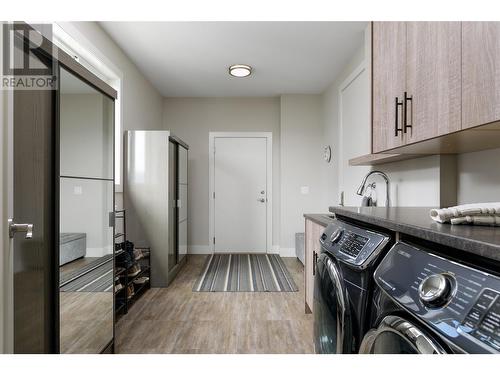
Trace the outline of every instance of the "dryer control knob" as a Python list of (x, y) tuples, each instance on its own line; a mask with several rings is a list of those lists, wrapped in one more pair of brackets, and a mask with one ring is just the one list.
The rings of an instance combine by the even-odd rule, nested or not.
[(342, 235), (344, 231), (343, 229), (339, 228), (337, 228), (331, 235), (330, 240), (332, 244), (338, 241)]
[(451, 295), (451, 291), (452, 287), (451, 282), (448, 276), (443, 274), (433, 274), (423, 279), (419, 286), (419, 297), (424, 304), (431, 307), (440, 307), (446, 304), (449, 299)]

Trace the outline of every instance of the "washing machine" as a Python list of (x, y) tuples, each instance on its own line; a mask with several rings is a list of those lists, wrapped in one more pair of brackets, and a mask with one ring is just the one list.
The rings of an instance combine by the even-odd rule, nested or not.
[(393, 242), (391, 235), (362, 226), (335, 219), (327, 226), (320, 239), (321, 251), (314, 261), (314, 296), (313, 300), (315, 352), (320, 354), (341, 353), (356, 353), (367, 327), (369, 316), (367, 312), (372, 291), (374, 269), (378, 259)]
[(380, 263), (375, 272), (374, 277), (377, 287), (373, 300), (373, 328), (365, 334), (359, 352), (367, 354), (379, 354), (416, 353), (429, 354), (452, 353), (500, 353), (500, 278), (498, 274), (499, 269), (489, 270), (460, 263), (437, 254), (422, 246), (398, 241)]

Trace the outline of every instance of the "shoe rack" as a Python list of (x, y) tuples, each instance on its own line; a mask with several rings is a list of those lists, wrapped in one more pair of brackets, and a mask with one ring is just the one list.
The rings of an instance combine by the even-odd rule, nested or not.
[[(124, 249), (117, 249), (118, 245), (125, 243), (127, 239), (126, 232), (126, 210), (117, 210), (115, 213), (115, 220), (121, 220), (121, 231), (115, 234), (115, 275), (114, 279), (115, 309), (115, 317), (117, 318), (127, 314), (129, 309), (135, 301), (139, 299), (150, 286), (150, 247), (134, 248), (133, 263), (127, 266), (124, 266), (116, 262), (117, 257), (124, 253)], [(139, 282), (147, 278), (147, 281), (141, 283)]]

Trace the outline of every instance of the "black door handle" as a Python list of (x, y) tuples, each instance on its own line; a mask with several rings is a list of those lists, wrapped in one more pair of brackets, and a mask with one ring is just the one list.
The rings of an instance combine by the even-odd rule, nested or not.
[(404, 91), (404, 98), (403, 103), (404, 101), (403, 112), (403, 129), (404, 133), (407, 133), (407, 129), (412, 129), (412, 124), (408, 124), (408, 118), (407, 114), (408, 110), (407, 105), (408, 107), (408, 102), (411, 102), (411, 114), (410, 118), (412, 118), (413, 104), (412, 100), (412, 96), (408, 96), (406, 91), (405, 93)]
[(396, 97), (395, 100), (395, 137), (397, 137), (399, 132), (402, 132), (403, 130), (403, 129), (399, 127), (399, 107), (402, 106), (403, 106), (403, 101), (399, 101), (398, 97)]
[(312, 271), (313, 276), (315, 275), (315, 271), (317, 259), (317, 254), (314, 250), (313, 253), (313, 267)]

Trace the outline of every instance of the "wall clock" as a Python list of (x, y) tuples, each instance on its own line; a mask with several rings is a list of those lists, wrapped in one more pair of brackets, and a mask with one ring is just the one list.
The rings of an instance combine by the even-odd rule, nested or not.
[(325, 161), (328, 163), (331, 161), (331, 147), (329, 145), (324, 147), (324, 154), (323, 156)]

